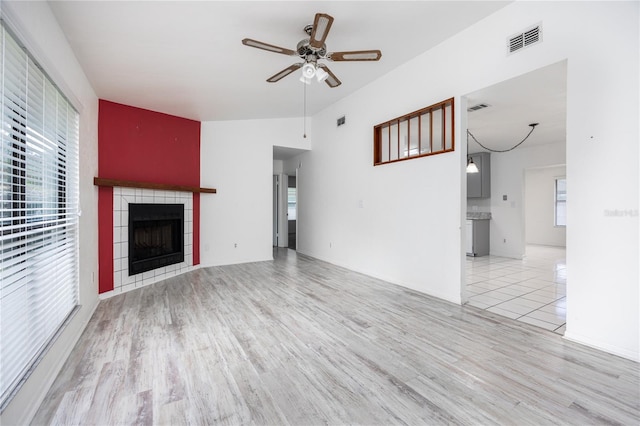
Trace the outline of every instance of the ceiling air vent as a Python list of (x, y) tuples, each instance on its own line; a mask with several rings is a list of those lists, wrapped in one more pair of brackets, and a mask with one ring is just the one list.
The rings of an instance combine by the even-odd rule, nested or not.
[(532, 45), (542, 41), (542, 37), (541, 24), (538, 24), (520, 33), (514, 35), (508, 38), (508, 54), (514, 53), (524, 48)]
[(476, 111), (482, 109), (489, 107), (490, 105), (483, 103), (481, 103), (470, 107), (468, 107), (467, 111), (470, 112)]

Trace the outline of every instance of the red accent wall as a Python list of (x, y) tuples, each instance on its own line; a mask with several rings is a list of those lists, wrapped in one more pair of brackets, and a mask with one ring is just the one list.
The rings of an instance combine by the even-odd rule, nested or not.
[(99, 187), (98, 212), (99, 223), (99, 284), (99, 293), (103, 293), (114, 289), (113, 278), (114, 265), (113, 256), (113, 188), (107, 187)]
[[(104, 178), (179, 185), (200, 186), (200, 122), (103, 100), (99, 100), (98, 138), (98, 176)], [(113, 192), (111, 188), (99, 188), (99, 294), (113, 290)], [(193, 259), (194, 265), (199, 264), (199, 237), (200, 203), (199, 194), (193, 194)]]

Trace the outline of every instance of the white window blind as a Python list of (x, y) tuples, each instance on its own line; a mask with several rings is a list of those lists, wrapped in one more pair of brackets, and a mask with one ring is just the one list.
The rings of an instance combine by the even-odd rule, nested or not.
[(47, 76), (2, 24), (0, 66), (0, 82), (2, 165), (0, 173), (1, 188), (0, 293), (0, 409), (4, 408), (38, 360), (78, 302), (78, 146), (79, 118), (78, 114)]

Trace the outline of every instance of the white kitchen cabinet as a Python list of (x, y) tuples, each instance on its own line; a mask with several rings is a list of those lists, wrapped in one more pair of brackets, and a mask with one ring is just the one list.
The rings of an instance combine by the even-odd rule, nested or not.
[(481, 256), (488, 255), (490, 250), (490, 220), (486, 219), (468, 219), (466, 222), (466, 252), (467, 256)]
[(473, 220), (466, 220), (466, 254), (468, 255), (472, 255), (473, 251)]

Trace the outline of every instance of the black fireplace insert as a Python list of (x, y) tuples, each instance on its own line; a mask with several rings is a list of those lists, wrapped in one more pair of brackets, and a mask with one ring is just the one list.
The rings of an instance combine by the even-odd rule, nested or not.
[(134, 275), (184, 261), (184, 204), (133, 204), (129, 203), (129, 275)]

